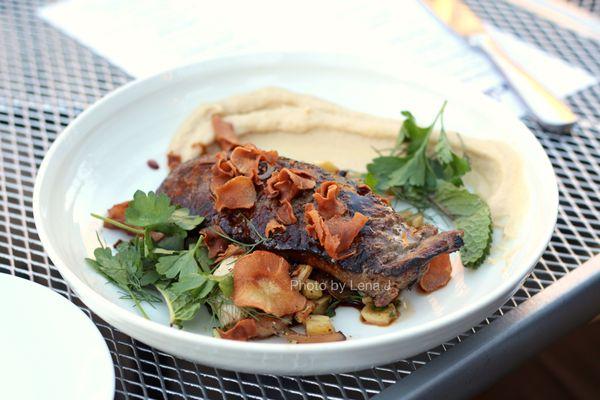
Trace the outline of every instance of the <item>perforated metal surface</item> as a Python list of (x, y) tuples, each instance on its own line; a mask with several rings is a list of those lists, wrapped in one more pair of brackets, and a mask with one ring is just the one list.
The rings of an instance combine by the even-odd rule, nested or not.
[[(600, 234), (600, 84), (568, 98), (569, 102), (582, 120), (571, 136), (546, 133), (533, 121), (525, 119), (547, 151), (559, 177), (560, 205), (558, 224), (549, 246), (534, 271), (512, 299), (493, 315), (471, 330), (448, 342), (418, 356), (389, 365), (355, 373), (304, 377), (288, 377), (244, 374), (211, 368), (184, 361), (146, 346), (111, 327), (88, 310), (65, 283), (44, 252), (34, 226), (31, 201), (35, 174), (48, 147), (64, 127), (85, 108), (106, 93), (130, 80), (128, 76), (74, 41), (47, 25), (34, 15), (41, 1), (0, 1), (0, 272), (17, 275), (50, 287), (68, 298), (84, 310), (95, 322), (106, 340), (115, 364), (117, 398), (284, 398), (288, 399), (331, 398), (366, 399), (407, 375), (527, 299), (552, 284), (599, 250)], [(467, 1), (478, 14), (503, 30), (514, 33), (545, 50), (600, 77), (600, 44), (580, 37), (502, 1), (494, 0)], [(580, 1), (594, 11), (598, 2)]]

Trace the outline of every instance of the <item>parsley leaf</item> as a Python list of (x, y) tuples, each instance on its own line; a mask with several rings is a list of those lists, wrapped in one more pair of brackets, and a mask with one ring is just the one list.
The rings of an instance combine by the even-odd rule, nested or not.
[(223, 296), (228, 297), (232, 296), (233, 290), (233, 275), (234, 274), (230, 273), (225, 275), (220, 276), (210, 275), (210, 279), (218, 283), (218, 286)]
[(367, 165), (367, 169), (370, 174), (374, 177), (378, 176), (387, 177), (393, 172), (400, 168), (406, 163), (406, 159), (401, 157), (393, 156), (381, 156), (374, 159), (373, 162)]
[(142, 287), (145, 286), (152, 285), (157, 282), (160, 278), (160, 275), (154, 270), (147, 270), (149, 271), (145, 271), (140, 280), (140, 284)]
[(234, 286), (233, 274), (228, 274), (218, 281), (218, 283), (219, 287), (223, 295), (230, 298), (233, 292)]
[(202, 223), (204, 217), (196, 216), (191, 216), (188, 209), (182, 208), (178, 208), (170, 203), (170, 199), (163, 193), (157, 195), (152, 191), (147, 194), (139, 190), (134, 195), (133, 199), (129, 204), (126, 210), (125, 215), (127, 224), (162, 231), (169, 228), (164, 226), (160, 229), (162, 225), (169, 224), (173, 224), (184, 230), (190, 230)]
[(187, 231), (194, 229), (198, 225), (203, 222), (204, 218), (199, 216), (191, 216), (189, 210), (185, 208), (178, 208), (170, 215), (169, 222), (173, 223), (179, 227)]
[(135, 192), (133, 200), (129, 204), (125, 213), (127, 224), (143, 227), (147, 227), (160, 224), (168, 223), (171, 216), (176, 209), (176, 206), (170, 204), (170, 199), (164, 194), (157, 195), (153, 192), (145, 193), (139, 190)]
[(384, 189), (387, 189), (398, 186), (413, 186), (420, 187), (435, 188), (436, 177), (434, 172), (430, 165), (426, 155), (426, 142), (423, 142), (423, 144), (411, 157), (407, 157), (401, 167), (391, 173), (387, 181), (383, 186)]
[(367, 167), (371, 181), (377, 182), (377, 187), (384, 191), (393, 188), (410, 187), (425, 188), (430, 191), (435, 189), (437, 178), (436, 173), (427, 155), (429, 140), (432, 131), (446, 104), (442, 108), (431, 125), (424, 127), (418, 126), (415, 118), (409, 111), (403, 111), (402, 115), (406, 117), (399, 132), (396, 142), (396, 146), (392, 155), (377, 157)]
[(210, 273), (211, 272), (211, 268), (210, 268), (213, 263), (213, 260), (209, 258), (208, 253), (208, 249), (206, 246), (202, 246), (197, 249), (197, 250), (195, 254), (196, 260), (202, 271), (206, 273)]
[(196, 315), (203, 303), (199, 301), (195, 298), (194, 293), (190, 291), (179, 293), (173, 290), (172, 287), (163, 284), (159, 284), (155, 286), (163, 297), (167, 306), (169, 313), (171, 326), (182, 327), (182, 322), (190, 320)]
[(491, 245), (492, 237), (492, 222), (490, 209), (486, 203), (477, 195), (469, 192), (466, 189), (457, 187), (448, 182), (440, 181), (433, 197), (433, 203), (454, 221), (456, 228), (464, 231), (464, 246), (461, 250), (461, 258), (465, 266), (471, 268), (477, 268), (483, 261), (488, 254)]
[(182, 252), (178, 254), (162, 256), (158, 260), (156, 267), (156, 271), (167, 278), (172, 279), (179, 276), (180, 278), (191, 274), (201, 272), (196, 259), (196, 252), (202, 242), (202, 236), (191, 249)]
[(438, 141), (435, 146), (435, 155), (438, 160), (443, 164), (447, 164), (451, 162), (453, 153), (449, 142), (445, 130), (441, 130)]
[(204, 285), (209, 279), (207, 275), (194, 272), (187, 275), (182, 276), (177, 282), (173, 283), (172, 288), (174, 292), (181, 293), (191, 290), (196, 289)]
[[(414, 117), (408, 110), (401, 113), (406, 117), (400, 129), (392, 155), (376, 157), (367, 167), (368, 173), (366, 177), (366, 183), (374, 189), (381, 191), (396, 189), (397, 193), (414, 192), (416, 188), (431, 192), (435, 190), (438, 179), (450, 181), (458, 185), (462, 184), (461, 177), (471, 169), (468, 160), (457, 155), (452, 149), (443, 126), (443, 113), (446, 102), (441, 109), (431, 125), (424, 127), (418, 126)], [(428, 156), (431, 133), (438, 119), (442, 119), (442, 130), (437, 143), (434, 147), (433, 157)]]
[(406, 142), (408, 142), (407, 154), (415, 153), (417, 149), (427, 142), (435, 121), (431, 126), (425, 127), (419, 127), (413, 114), (408, 111), (402, 111), (401, 114), (406, 118), (402, 125), (397, 138), (396, 145), (397, 149)]
[(435, 146), (435, 157), (432, 164), (438, 178), (454, 183), (455, 185), (462, 186), (462, 176), (471, 170), (469, 162), (467, 158), (461, 157), (455, 153), (452, 149), (445, 131), (442, 124), (442, 127), (438, 141)]
[(191, 320), (197, 313), (202, 305), (208, 300), (209, 296), (217, 283), (209, 279), (207, 275), (194, 273), (184, 276), (177, 282), (170, 285), (161, 284), (157, 284), (156, 287), (163, 297), (167, 305), (169, 312), (171, 325), (181, 327), (183, 321)]

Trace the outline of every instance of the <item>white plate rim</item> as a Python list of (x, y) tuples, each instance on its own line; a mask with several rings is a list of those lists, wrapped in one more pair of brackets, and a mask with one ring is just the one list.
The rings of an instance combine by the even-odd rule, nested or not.
[[(229, 67), (241, 65), (252, 66), (271, 66), (276, 63), (293, 62), (362, 69), (394, 75), (394, 63), (379, 63), (372, 59), (368, 61), (350, 56), (320, 53), (259, 53), (217, 58), (182, 66), (141, 79), (137, 79), (122, 86), (102, 98), (85, 110), (66, 127), (51, 146), (43, 160), (36, 178), (33, 196), (34, 218), (39, 237), (47, 253), (59, 271), (84, 301), (89, 297), (94, 300), (94, 304), (100, 304), (109, 312), (143, 330), (152, 330), (171, 339), (211, 346), (216, 349), (254, 351), (265, 353), (278, 354), (293, 349), (295, 354), (332, 353), (372, 346), (380, 346), (430, 332), (443, 327), (459, 324), (470, 317), (479, 310), (487, 309), (501, 299), (506, 300), (517, 291), (520, 285), (533, 269), (546, 248), (553, 233), (558, 213), (558, 186), (552, 165), (541, 145), (525, 125), (503, 106), (477, 92), (458, 83), (429, 76), (415, 70), (411, 72), (417, 82), (428, 82), (428, 86), (434, 83), (439, 92), (464, 94), (469, 103), (482, 103), (503, 114), (531, 136), (535, 147), (544, 154), (547, 176), (553, 189), (548, 194), (556, 212), (552, 217), (545, 220), (546, 224), (541, 230), (545, 232), (544, 241), (540, 241), (526, 263), (530, 266), (511, 278), (508, 283), (490, 292), (482, 302), (470, 304), (459, 310), (423, 324), (396, 332), (385, 333), (375, 337), (357, 338), (341, 342), (297, 345), (280, 343), (244, 342), (224, 340), (172, 328), (144, 318), (117, 305), (100, 295), (73, 273), (53, 246), (43, 221), (40, 200), (46, 176), (61, 148), (68, 141), (72, 142), (86, 131), (78, 129), (84, 120), (111, 107), (113, 102), (130, 102), (163, 86), (196, 74), (217, 69), (225, 70)], [(402, 65), (402, 71), (406, 72), (412, 68)]]

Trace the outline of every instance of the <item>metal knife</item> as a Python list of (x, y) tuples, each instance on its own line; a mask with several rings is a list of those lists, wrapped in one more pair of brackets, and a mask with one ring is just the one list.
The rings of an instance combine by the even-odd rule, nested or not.
[(428, 9), (442, 22), (453, 31), (467, 40), (470, 45), (479, 49), (489, 57), (503, 74), (542, 126), (549, 130), (561, 132), (569, 131), (576, 122), (577, 117), (565, 103), (552, 94), (537, 80), (514, 63), (509, 57), (493, 40), (486, 30), (480, 19), (461, 0), (422, 0)]

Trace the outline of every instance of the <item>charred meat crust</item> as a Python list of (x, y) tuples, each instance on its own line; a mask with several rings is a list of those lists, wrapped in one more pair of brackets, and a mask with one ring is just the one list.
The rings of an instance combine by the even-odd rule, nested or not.
[[(259, 248), (277, 253), (292, 261), (308, 263), (332, 275), (353, 289), (363, 287), (362, 291), (375, 298), (376, 305), (384, 305), (396, 298), (400, 290), (408, 286), (419, 277), (425, 265), (436, 255), (457, 251), (462, 245), (462, 231), (437, 232), (435, 227), (426, 225), (418, 229), (408, 226), (396, 212), (380, 198), (347, 178), (329, 173), (315, 165), (280, 157), (273, 166), (261, 161), (258, 175), (264, 182), (275, 171), (285, 168), (295, 168), (308, 172), (315, 177), (317, 188), (324, 181), (335, 181), (342, 186), (338, 199), (346, 205), (350, 216), (357, 212), (369, 217), (368, 221), (350, 247), (351, 257), (336, 261), (327, 254), (318, 241), (309, 236), (305, 228), (304, 207), (307, 203), (312, 203), (314, 190), (303, 191), (291, 201), (294, 213), (298, 219), (298, 223), (287, 226), (285, 231), (275, 233), (261, 244)], [(218, 226), (229, 236), (239, 241), (250, 243), (260, 241), (268, 222), (275, 217), (277, 203), (265, 195), (263, 190), (257, 189), (258, 194), (255, 206), (248, 210), (224, 210), (219, 214), (214, 207), (214, 200), (209, 187), (214, 156), (204, 156), (184, 163), (175, 168), (157, 190), (169, 196), (172, 202), (206, 218), (205, 226)]]

